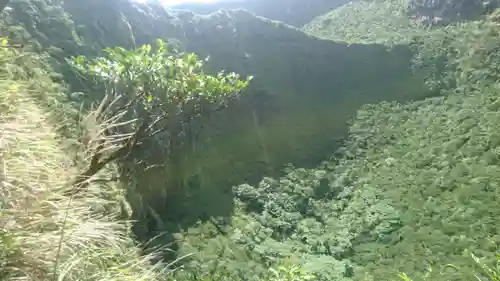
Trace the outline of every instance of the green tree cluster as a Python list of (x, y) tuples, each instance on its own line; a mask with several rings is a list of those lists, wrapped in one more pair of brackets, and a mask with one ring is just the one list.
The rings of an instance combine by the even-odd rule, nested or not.
[(82, 121), (81, 142), (86, 146), (87, 156), (90, 160), (88, 165), (75, 183), (75, 193), (86, 187), (95, 175), (108, 165), (118, 163), (122, 180), (129, 191), (129, 197), (136, 215), (135, 219), (141, 219), (146, 226), (147, 217), (151, 216), (149, 208), (166, 202), (167, 190), (165, 185), (160, 185), (160, 189), (152, 189), (141, 180), (145, 173), (155, 172), (170, 178), (164, 181), (172, 183), (179, 179), (179, 175), (166, 172), (166, 165), (181, 165), (183, 146), (189, 144), (193, 133), (193, 122), (225, 108), (230, 100), (238, 97), (247, 86), (252, 77), (243, 80), (236, 74), (222, 71), (215, 75), (206, 74), (203, 70), (204, 62), (192, 53), (174, 53), (170, 51), (164, 41), (158, 39), (156, 48), (146, 45), (134, 50), (128, 50), (118, 47), (105, 49), (106, 56), (88, 60), (83, 55), (74, 58), (69, 62), (83, 78), (97, 85), (82, 94), (86, 96), (93, 95), (90, 100), (95, 100), (95, 92), (102, 91), (102, 97), (97, 103), (93, 103), (89, 112)]

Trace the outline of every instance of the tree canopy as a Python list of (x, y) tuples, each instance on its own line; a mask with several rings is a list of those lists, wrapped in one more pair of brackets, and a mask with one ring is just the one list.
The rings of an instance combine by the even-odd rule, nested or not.
[(140, 157), (138, 151), (147, 140), (155, 139), (165, 148), (166, 158), (182, 144), (185, 126), (193, 120), (211, 112), (220, 110), (226, 107), (228, 100), (238, 97), (247, 86), (252, 77), (242, 80), (237, 74), (220, 72), (215, 75), (210, 75), (203, 72), (204, 61), (199, 59), (195, 53), (171, 53), (163, 40), (156, 40), (157, 45), (155, 49), (150, 45), (144, 45), (134, 50), (126, 50), (120, 47), (109, 48), (105, 49), (105, 56), (90, 59), (80, 56), (74, 58), (69, 62), (82, 76), (92, 81), (102, 92), (102, 98), (94, 105), (84, 121), (85, 127), (83, 141), (88, 145), (91, 159), (89, 167), (78, 181), (80, 183), (94, 175), (107, 164), (115, 160), (131, 157)]

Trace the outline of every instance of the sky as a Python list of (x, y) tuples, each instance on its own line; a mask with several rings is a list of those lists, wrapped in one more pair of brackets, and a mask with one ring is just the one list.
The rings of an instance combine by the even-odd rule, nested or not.
[[(210, 3), (218, 1), (216, 0), (160, 0), (161, 3), (167, 6), (171, 6), (188, 3)], [(135, 1), (142, 2), (146, 2), (149, 0), (137, 0)]]

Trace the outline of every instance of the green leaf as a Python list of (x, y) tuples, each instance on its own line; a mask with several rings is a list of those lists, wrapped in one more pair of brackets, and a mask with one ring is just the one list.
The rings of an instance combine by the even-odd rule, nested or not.
[[(225, 74), (223, 70), (214, 76), (203, 73), (203, 60), (199, 60), (197, 55), (193, 53), (178, 55), (169, 53), (164, 42), (160, 40), (156, 40), (158, 48), (154, 50), (150, 45), (144, 45), (137, 49), (129, 50), (118, 47), (105, 49), (104, 56), (89, 60), (83, 56), (79, 56), (73, 59), (71, 65), (84, 75), (95, 80), (99, 81), (101, 89), (106, 89), (123, 91), (124, 96), (134, 97), (142, 92), (146, 97), (143, 101), (146, 111), (139, 114), (153, 115), (157, 113), (147, 111), (152, 108), (151, 104), (156, 103), (166, 108), (177, 108), (184, 105), (186, 101), (192, 101), (196, 98), (196, 102), (212, 102), (218, 100), (222, 102), (229, 94), (239, 92), (248, 85), (250, 79), (240, 80), (240, 76), (235, 73)], [(136, 119), (138, 113), (134, 111), (130, 114)], [(157, 116), (147, 116), (151, 120), (155, 120)]]

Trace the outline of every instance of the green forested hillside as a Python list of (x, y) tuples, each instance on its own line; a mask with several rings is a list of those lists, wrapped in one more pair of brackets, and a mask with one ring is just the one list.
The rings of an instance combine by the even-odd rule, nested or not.
[(452, 1), (446, 0), (439, 0), (435, 1), (429, 0), (410, 0), (409, 10), (412, 15), (427, 23), (442, 25), (448, 24), (454, 22), (468, 20), (475, 20), (489, 14), (495, 9), (499, 7), (500, 2), (497, 0), (488, 1), (474, 0), (456, 0)]
[[(484, 271), (476, 265), (474, 257), (487, 264), (495, 265), (495, 254), (498, 250), (498, 210), (496, 206), (499, 194), (497, 174), (498, 155), (495, 128), (498, 92), (496, 60), (499, 54), (496, 50), (499, 31), (495, 14), (485, 20), (455, 25), (432, 31), (432, 40), (417, 37), (412, 40), (415, 48), (415, 67), (425, 67), (437, 76), (428, 76), (429, 85), (441, 88), (443, 96), (407, 104), (395, 103), (383, 103), (365, 106), (357, 115), (351, 126), (349, 139), (333, 158), (314, 169), (287, 168), (287, 175), (278, 179), (267, 178), (256, 185), (241, 185), (234, 188), (237, 212), (222, 236), (208, 224), (199, 226), (196, 231), (183, 233), (176, 238), (185, 242), (181, 248), (182, 253), (193, 252), (201, 253), (189, 265), (195, 268), (202, 268), (217, 255), (219, 268), (234, 271), (243, 268), (250, 276), (265, 269), (249, 262), (257, 260), (262, 265), (284, 260), (302, 264), (305, 270), (315, 272), (321, 280), (390, 280), (402, 271), (416, 280), (468, 280), (478, 277), (482, 280), (497, 280), (495, 273)], [(211, 239), (199, 239), (199, 231), (212, 235)], [(215, 256), (206, 256), (206, 252), (212, 252)], [(235, 250), (245, 248), (244, 254)]]
[[(1, 190), (0, 213), (0, 280), (270, 280), (275, 281), (332, 280), (479, 280), (498, 281), (499, 197), (497, 121), (500, 88), (497, 63), (500, 32), (496, 12), (473, 21), (430, 27), (410, 9), (418, 2), (433, 11), (429, 2), (372, 1), (351, 3), (318, 17), (300, 29), (274, 20), (283, 18), (240, 10), (222, 11), (208, 15), (166, 10), (158, 6), (133, 3), (125, 0), (96, 1), (13, 0), (0, 16), (0, 129)], [(479, 15), (457, 1), (455, 5), (439, 4), (448, 11), (464, 10)], [(314, 8), (299, 16), (287, 15), (302, 22)], [(253, 77), (248, 86), (243, 77)]]
[[(129, 48), (152, 42), (157, 38), (165, 38), (177, 42), (180, 48), (210, 57), (207, 67), (212, 71), (223, 69), (254, 77), (247, 94), (224, 111), (194, 125), (190, 146), (185, 146), (183, 157), (177, 163), (166, 165), (169, 176), (147, 182), (158, 182), (150, 188), (160, 189), (170, 185), (172, 190), (194, 184), (202, 190), (181, 206), (177, 204), (165, 204), (160, 198), (157, 211), (172, 221), (185, 220), (188, 225), (207, 214), (228, 215), (232, 207), (232, 199), (227, 195), (231, 185), (247, 181), (255, 182), (263, 175), (278, 175), (285, 163), (292, 162), (310, 166), (322, 160), (325, 154), (338, 147), (339, 143), (331, 139), (341, 139), (347, 130), (346, 124), (361, 104), (386, 100), (410, 100), (431, 95), (424, 86), (423, 77), (412, 72), (410, 65), (411, 53), (408, 47), (403, 46), (390, 50), (381, 45), (350, 45), (323, 40), (305, 34), (296, 28), (256, 16), (244, 10), (221, 12), (206, 16), (199, 16), (187, 12), (175, 14), (157, 7), (129, 3), (121, 0), (85, 2), (66, 0), (63, 7), (56, 2), (38, 0), (31, 2), (12, 1), (12, 11), (6, 11), (14, 23), (24, 26), (30, 36), (54, 57), (55, 63), (64, 73), (65, 63), (61, 58), (74, 54), (98, 55), (102, 48), (114, 46)], [(66, 81), (81, 91), (80, 79), (67, 71)], [(185, 189), (178, 191), (185, 199)], [(35, 30), (29, 30), (34, 25), (41, 26)], [(207, 195), (214, 199), (205, 201)], [(180, 202), (175, 195), (173, 202)], [(385, 83), (389, 79), (397, 82)], [(59, 29), (68, 31), (60, 34)], [(194, 210), (190, 209), (193, 205), (198, 207)]]
[[(217, 234), (201, 240), (198, 233), (218, 233), (207, 224), (177, 237), (184, 242), (181, 253), (196, 252), (201, 261), (191, 262), (194, 268), (206, 266), (218, 255), (220, 247), (228, 247), (220, 255), (217, 264), (223, 269), (234, 271), (240, 269), (250, 276), (258, 272), (249, 262), (257, 260), (264, 264), (286, 259), (299, 263), (325, 280), (389, 280), (402, 271), (419, 281), (426, 275), (432, 280), (470, 280), (477, 272), (471, 254), (477, 255), (487, 264), (494, 263), (498, 242), (498, 179), (494, 175), (498, 174), (495, 122), (498, 89), (487, 88), (487, 96), (480, 92), (472, 93), (464, 97), (463, 93), (406, 105), (391, 103), (369, 106), (360, 111), (351, 129), (351, 138), (347, 145), (344, 158), (327, 161), (315, 169), (292, 169), (287, 176), (277, 179), (265, 179), (257, 185), (242, 185), (235, 188), (238, 210), (224, 236)], [(236, 251), (241, 248), (246, 249), (246, 257)]]
[(319, 37), (341, 42), (360, 43), (377, 43), (389, 45), (402, 44), (408, 44), (416, 36), (426, 36), (431, 27), (442, 27), (454, 22), (458, 22), (466, 20), (476, 20), (480, 19), (498, 7), (500, 3), (496, 0), (492, 1), (432, 0), (361, 0), (354, 1), (316, 17), (302, 27), (304, 31)]
[(408, 44), (413, 36), (426, 33), (425, 28), (416, 20), (410, 17), (409, 18), (408, 7), (412, 1), (410, 0), (402, 1), (355, 1), (317, 17), (307, 24), (302, 27), (304, 31), (319, 37), (328, 39), (339, 42), (360, 43), (364, 43), (371, 44), (376, 43), (389, 45), (402, 44)]

